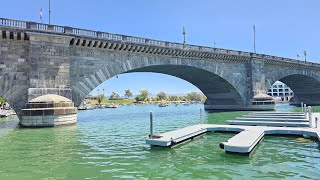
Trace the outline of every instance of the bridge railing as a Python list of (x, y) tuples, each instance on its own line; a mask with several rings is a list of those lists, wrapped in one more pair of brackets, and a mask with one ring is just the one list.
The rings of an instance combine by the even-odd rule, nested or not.
[(97, 37), (97, 32), (95, 31), (83, 29), (76, 28), (72, 28), (72, 31), (68, 33), (71, 33), (77, 35), (81, 35), (88, 36)]
[(10, 26), (20, 28), (26, 28), (27, 24), (26, 26), (27, 22), (26, 21), (14, 20), (10, 19), (0, 18), (0, 25), (6, 26)]
[(202, 46), (192, 45), (189, 44), (185, 45), (181, 43), (170, 42), (166, 41), (156, 40), (138, 37), (123, 35), (104, 32), (83, 29), (70, 27), (66, 26), (61, 26), (49, 24), (17, 20), (2, 18), (0, 18), (0, 26), (7, 26), (17, 28), (35, 30), (40, 31), (61, 33), (68, 34), (68, 35), (85, 36), (96, 38), (100, 38), (118, 41), (122, 41), (134, 43), (150, 45), (157, 46), (170, 47), (174, 48), (191, 50), (200, 51), (211, 52), (219, 54), (224, 54), (242, 56), (246, 57), (263, 58), (271, 60), (281, 61), (301, 64), (308, 65), (316, 66), (320, 66), (320, 64), (309, 62), (306, 63), (303, 61), (296, 60), (274, 56), (247, 52), (231, 50), (219, 48), (215, 48)]

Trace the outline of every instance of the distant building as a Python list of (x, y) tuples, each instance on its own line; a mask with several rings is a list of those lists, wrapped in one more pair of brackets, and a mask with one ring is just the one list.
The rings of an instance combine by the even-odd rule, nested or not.
[(88, 100), (96, 100), (97, 98), (97, 96), (94, 96), (90, 94), (86, 96), (85, 99)]
[(293, 91), (285, 84), (279, 81), (276, 81), (268, 91), (268, 95), (272, 96), (273, 97), (279, 102), (289, 102), (290, 100), (294, 95)]

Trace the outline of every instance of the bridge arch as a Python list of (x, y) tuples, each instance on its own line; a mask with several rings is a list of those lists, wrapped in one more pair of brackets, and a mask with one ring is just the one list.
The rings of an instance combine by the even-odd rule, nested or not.
[(283, 71), (285, 72), (281, 73), (280, 73), (272, 78), (272, 82), (271, 80), (267, 85), (267, 89), (271, 88), (272, 84), (273, 84), (277, 81), (280, 81), (287, 85), (294, 93), (294, 97), (291, 100), (290, 104), (296, 105), (300, 105), (301, 101), (309, 105), (319, 105), (320, 103), (320, 85), (319, 76), (316, 74), (309, 73), (309, 74), (303, 71), (297, 72), (292, 73)]
[(92, 90), (105, 81), (120, 74), (136, 72), (152, 72), (170, 75), (184, 80), (194, 85), (200, 89), (207, 98), (205, 104), (208, 109), (223, 109), (229, 106), (235, 109), (240, 108), (245, 106), (245, 94), (243, 91), (243, 87), (236, 85), (239, 85), (232, 76), (235, 74), (229, 73), (218, 68), (219, 65), (207, 63), (202, 60), (195, 61), (187, 60), (182, 61), (175, 58), (175, 61), (170, 60), (164, 61), (149, 61), (143, 60), (138, 63), (131, 61), (108, 63), (104, 66), (100, 67), (89, 73), (84, 73), (82, 77), (78, 77), (76, 81), (73, 85), (73, 100), (77, 106), (80, 104), (87, 94), (89, 94)]
[(13, 110), (18, 114), (19, 114), (22, 108), (24, 108), (28, 98), (28, 92), (29, 84), (25, 82), (25, 80), (18, 79), (17, 76), (18, 73), (14, 72), (10, 72), (12, 73), (7, 73), (1, 77), (0, 78), (0, 96), (3, 97)]

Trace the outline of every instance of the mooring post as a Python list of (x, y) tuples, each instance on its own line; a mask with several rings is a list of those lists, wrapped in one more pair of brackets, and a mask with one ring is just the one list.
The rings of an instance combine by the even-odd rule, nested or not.
[(153, 114), (154, 113), (150, 112), (150, 133), (149, 138), (153, 138)]
[(304, 105), (304, 112), (306, 118), (307, 116), (307, 108), (305, 103)]
[(301, 102), (301, 106), (302, 112), (304, 112), (303, 103), (304, 102)]
[(202, 108), (200, 108), (200, 120), (201, 124), (203, 124), (202, 117)]
[(308, 106), (308, 114), (309, 118), (308, 116), (309, 120), (309, 127), (312, 128), (312, 110), (311, 106)]

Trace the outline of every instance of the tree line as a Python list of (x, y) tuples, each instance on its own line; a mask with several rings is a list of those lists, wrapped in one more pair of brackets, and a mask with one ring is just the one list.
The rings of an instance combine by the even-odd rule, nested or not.
[[(169, 96), (164, 92), (162, 91), (157, 94), (156, 97), (149, 97), (150, 94), (148, 90), (141, 90), (137, 96), (136, 95), (135, 99), (137, 102), (152, 101), (194, 101), (203, 102), (207, 99), (206, 98), (205, 96), (195, 92), (188, 93), (186, 96)], [(120, 99), (120, 95), (114, 92), (113, 91), (109, 98), (109, 100), (116, 100)], [(132, 92), (128, 89), (126, 90), (125, 91), (124, 96), (129, 99), (130, 98), (133, 96)], [(100, 104), (104, 98), (105, 100), (106, 98), (104, 94), (99, 94), (97, 97), (98, 103)]]

